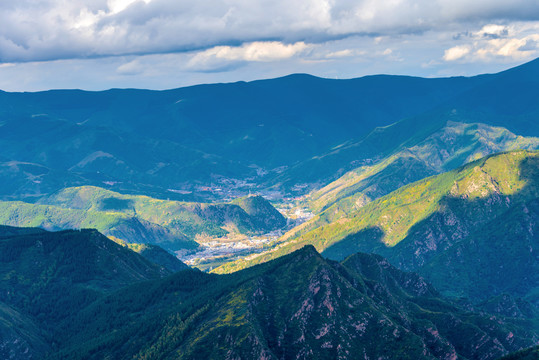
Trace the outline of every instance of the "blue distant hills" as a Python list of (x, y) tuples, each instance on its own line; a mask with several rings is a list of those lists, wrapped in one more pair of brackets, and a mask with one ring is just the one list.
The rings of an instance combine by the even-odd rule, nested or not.
[(345, 80), (330, 80), (299, 74), (268, 80), (196, 86), (163, 91), (119, 89), (98, 92), (59, 90), (31, 93), (0, 93), (0, 359), (453, 359), (536, 359), (539, 336), (539, 235), (539, 59), (497, 74), (434, 79), (381, 75)]
[[(538, 136), (539, 130), (537, 99), (539, 95), (539, 59), (497, 74), (435, 79), (381, 75), (348, 80), (331, 80), (300, 74), (269, 80), (196, 86), (163, 91), (119, 89), (97, 92), (74, 90), (59, 90), (31, 93), (0, 93), (0, 196), (5, 199), (31, 199), (71, 186), (90, 185), (103, 186), (116, 191), (150, 194), (162, 198), (188, 200), (220, 198), (227, 191), (248, 192), (249, 188), (259, 191), (271, 189), (279, 194), (298, 195), (378, 156), (396, 151), (404, 142), (419, 141), (451, 121), (501, 126), (518, 135)], [(384, 131), (385, 126), (401, 123), (397, 131)]]

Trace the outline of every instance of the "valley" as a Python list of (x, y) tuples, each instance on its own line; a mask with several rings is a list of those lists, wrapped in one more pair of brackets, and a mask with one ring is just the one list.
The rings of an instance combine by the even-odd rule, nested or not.
[(227, 263), (246, 258), (250, 258), (260, 253), (281, 245), (287, 241), (282, 239), (284, 233), (293, 229), (310, 220), (314, 215), (305, 208), (297, 207), (292, 203), (285, 203), (281, 202), (280, 206), (288, 205), (288, 209), (282, 207), (278, 209), (287, 219), (287, 224), (283, 228), (258, 236), (246, 236), (238, 235), (233, 237), (215, 238), (204, 239), (202, 236), (197, 242), (200, 246), (192, 250), (180, 250), (176, 251), (176, 255), (182, 262), (205, 271), (211, 271), (215, 268)]
[(532, 354), (539, 338), (539, 59), (502, 72), (471, 77), (432, 78), (380, 75), (347, 80), (331, 80), (300, 74), (260, 81), (204, 85), (161, 91), (122, 89), (94, 92), (63, 90), (29, 93), (0, 92), (0, 283), (0, 357), (28, 359), (254, 359), (329, 358), (436, 359), (498, 359), (510, 353)]
[[(424, 179), (401, 188), (362, 207), (353, 213), (321, 226), (306, 227), (289, 233), (287, 242), (263, 253), (225, 265), (214, 271), (221, 272), (234, 271), (276, 258), (308, 244), (314, 245), (323, 255), (340, 261), (359, 251), (381, 254), (402, 269), (417, 271), (430, 280), (440, 289), (446, 290), (448, 295), (478, 298), (496, 295), (505, 291), (516, 293), (537, 304), (535, 289), (539, 280), (533, 275), (538, 273), (536, 257), (537, 235), (537, 186), (538, 152), (516, 151), (498, 154), (475, 161), (453, 171)], [(480, 268), (482, 261), (500, 264), (489, 271)], [(433, 270), (438, 267), (452, 270), (443, 274)], [(511, 260), (497, 257), (500, 253), (515, 257)], [(497, 288), (496, 281), (508, 288)], [(463, 277), (453, 277), (456, 272)]]
[(218, 238), (205, 241), (201, 240), (197, 241), (201, 248), (194, 250), (180, 250), (176, 252), (176, 256), (187, 265), (201, 269), (210, 271), (222, 264), (232, 261), (254, 254), (259, 253), (275, 245), (280, 236), (280, 231), (273, 234), (267, 234), (257, 237)]

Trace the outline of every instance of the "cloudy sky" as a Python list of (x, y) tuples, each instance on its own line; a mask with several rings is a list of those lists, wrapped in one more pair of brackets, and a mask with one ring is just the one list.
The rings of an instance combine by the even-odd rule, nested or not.
[(539, 0), (157, 0), (1, 0), (0, 6), (0, 89), (8, 91), (32, 91), (55, 88), (76, 88), (96, 90), (118, 87), (165, 89), (201, 83), (228, 82), (276, 77), (292, 73), (307, 73), (330, 78), (349, 78), (378, 73), (415, 75), (424, 77), (467, 75), (499, 71), (539, 57)]

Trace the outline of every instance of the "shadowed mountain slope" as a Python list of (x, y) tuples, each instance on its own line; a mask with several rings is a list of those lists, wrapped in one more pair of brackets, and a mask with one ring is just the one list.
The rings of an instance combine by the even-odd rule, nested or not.
[(0, 301), (0, 357), (3, 359), (38, 359), (43, 358), (50, 349), (45, 333), (41, 329), (31, 317), (23, 314), (6, 304)]
[(110, 239), (119, 244), (141, 255), (150, 262), (161, 266), (173, 273), (189, 268), (189, 266), (182, 262), (175, 256), (169, 252), (162, 248), (156, 245), (150, 244), (127, 243), (124, 241), (110, 236)]
[(539, 356), (539, 345), (534, 347), (519, 351), (503, 357), (499, 359), (502, 360), (536, 360)]
[(45, 352), (50, 351), (55, 343), (54, 330), (59, 323), (71, 318), (83, 307), (102, 297), (106, 293), (110, 293), (125, 286), (138, 282), (165, 277), (173, 272), (148, 261), (136, 253), (113, 242), (95, 230), (49, 232), (39, 229), (0, 227), (0, 309), (0, 354), (19, 359), (44, 358)]
[(262, 265), (232, 275), (220, 276), (201, 273), (195, 270), (181, 272), (167, 279), (149, 284), (127, 288), (92, 305), (80, 312), (75, 320), (64, 327), (58, 358), (75, 359), (113, 358), (180, 359), (217, 359), (230, 358), (253, 359), (289, 359), (294, 358), (327, 359), (333, 358), (354, 359), (360, 354), (369, 358), (430, 359), (476, 358), (492, 359), (536, 341), (536, 335), (526, 329), (526, 321), (497, 318), (468, 312), (445, 300), (419, 276), (397, 270), (381, 257), (364, 254), (354, 255), (341, 264), (325, 260), (311, 247), (306, 247), (291, 254)]
[[(372, 76), (349, 80), (332, 80), (303, 75), (293, 75), (277, 79), (243, 83), (204, 85), (164, 91), (130, 90), (113, 90), (98, 92), (63, 90), (34, 93), (0, 93), (0, 144), (3, 150), (0, 160), (0, 188), (4, 199), (22, 199), (39, 197), (69, 186), (109, 184), (113, 190), (150, 195), (162, 198), (195, 199), (214, 196), (191, 191), (201, 184), (247, 179), (264, 188), (271, 186), (288, 192), (298, 183), (320, 184), (373, 158), (369, 152), (355, 153), (354, 146), (378, 128), (394, 124), (403, 119), (416, 118), (419, 128), (410, 127), (399, 135), (376, 144), (376, 153), (392, 154), (404, 142), (440, 129), (456, 113), (461, 121), (502, 126), (519, 135), (539, 136), (537, 97), (539, 60), (501, 73), (464, 78), (425, 79), (400, 76)], [(329, 158), (323, 154), (348, 151), (348, 155)]]
[(538, 200), (539, 196), (538, 152), (516, 151), (487, 157), (455, 170), (408, 185), (362, 207), (348, 216), (310, 231), (299, 234), (280, 247), (247, 261), (241, 261), (221, 267), (218, 271), (226, 271), (264, 261), (292, 251), (306, 244), (313, 244), (327, 257), (341, 259), (358, 251), (378, 253), (388, 258), (391, 263), (403, 269), (417, 271), (434, 283), (437, 288), (452, 295), (468, 296), (478, 300), (506, 292), (527, 297), (530, 302), (537, 303), (538, 272), (537, 265)]
[(168, 275), (169, 271), (146, 260), (141, 256), (113, 242), (95, 230), (84, 230), (76, 231), (68, 230), (59, 232), (39, 232), (31, 234), (0, 236), (0, 240), (2, 273), (7, 275), (4, 279), (3, 300), (19, 305), (32, 303), (38, 299), (32, 299), (32, 291), (40, 292), (45, 291), (53, 292), (55, 287), (61, 287), (67, 284), (73, 284), (83, 292), (110, 291), (134, 282), (158, 278)]

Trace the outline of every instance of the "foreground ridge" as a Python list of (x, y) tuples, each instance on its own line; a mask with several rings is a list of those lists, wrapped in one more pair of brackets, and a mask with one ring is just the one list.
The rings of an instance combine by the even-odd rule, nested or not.
[[(359, 356), (370, 358), (428, 359), (479, 358), (489, 360), (533, 344), (538, 338), (527, 321), (471, 312), (445, 299), (419, 275), (398, 270), (380, 256), (358, 253), (340, 263), (325, 259), (311, 246), (306, 246), (286, 256), (231, 275), (216, 275), (188, 269), (163, 278), (158, 274), (142, 283), (139, 278), (130, 285), (93, 292), (92, 301), (84, 303), (70, 295), (78, 286), (76, 281), (54, 294), (48, 293), (51, 301), (63, 301), (65, 308), (74, 309), (53, 320), (12, 300), (6, 305), (19, 312), (44, 335), (37, 340), (31, 337), (24, 338), (36, 352), (47, 344), (49, 357), (53, 359), (127, 359), (136, 358), (159, 359), (214, 359), (233, 358), (250, 359), (333, 358), (354, 359)], [(127, 255), (129, 250), (113, 243), (95, 231), (83, 231), (89, 236), (99, 238), (100, 247), (106, 249), (111, 247)], [(60, 239), (77, 238), (78, 232), (47, 233)], [(38, 299), (48, 292), (44, 289), (31, 290)], [(69, 260), (52, 254), (52, 258), (60, 265)], [(131, 265), (132, 271), (150, 264), (142, 260), (138, 266)], [(7, 263), (18, 264), (17, 259), (11, 256)], [(14, 253), (5, 246), (3, 254)], [(30, 292), (21, 286), (21, 295)], [(139, 254), (132, 253), (131, 257), (139, 259)], [(8, 284), (0, 281), (3, 289)]]

